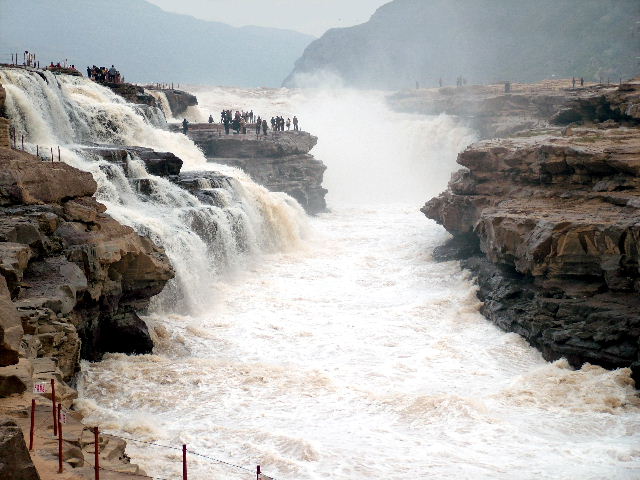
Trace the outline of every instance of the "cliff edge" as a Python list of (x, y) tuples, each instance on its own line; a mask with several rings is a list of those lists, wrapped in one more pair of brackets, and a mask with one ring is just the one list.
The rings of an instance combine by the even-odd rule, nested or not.
[[(21, 464), (13, 467), (26, 471), (24, 478), (39, 478), (26, 451), (19, 427), (25, 428), (33, 382), (56, 381), (56, 398), (68, 409), (78, 394), (71, 387), (81, 359), (99, 360), (105, 352), (150, 353), (153, 346), (147, 327), (136, 313), (147, 307), (151, 297), (159, 293), (175, 274), (164, 250), (104, 213), (106, 208), (93, 197), (97, 186), (91, 175), (60, 162), (44, 162), (31, 154), (0, 147), (0, 414), (9, 416), (12, 420), (0, 420), (1, 438), (11, 439), (20, 453)], [(92, 446), (89, 429), (81, 424), (81, 416), (70, 412), (71, 418), (64, 438), (65, 462), (79, 474)], [(105, 464), (118, 471), (139, 474), (139, 468), (130, 464), (124, 452), (125, 442), (103, 434), (101, 441), (105, 446)], [(43, 468), (57, 456), (57, 446), (54, 440), (43, 441), (39, 438), (39, 447), (32, 457)], [(39, 418), (49, 420), (49, 425), (40, 428), (51, 429), (51, 415), (45, 395), (37, 399)], [(45, 440), (50, 433), (40, 432)], [(93, 471), (86, 468), (87, 477)], [(48, 416), (41, 413), (48, 408)], [(7, 452), (0, 448), (0, 456)]]
[(202, 150), (209, 161), (236, 167), (241, 169), (250, 175), (254, 181), (264, 186), (271, 191), (286, 193), (298, 201), (308, 214), (317, 214), (326, 210), (325, 196), (328, 191), (321, 186), (326, 166), (308, 153), (317, 144), (317, 137), (303, 131), (270, 132), (267, 136), (251, 134), (235, 134), (225, 135), (218, 124), (198, 124), (190, 126), (188, 135)]
[(631, 367), (635, 381), (640, 382), (640, 120), (636, 106), (640, 93), (640, 81), (624, 84), (601, 95), (585, 96), (568, 101), (549, 118), (550, 125), (572, 122), (569, 126), (553, 126), (502, 139), (485, 140), (470, 146), (458, 156), (458, 163), (465, 168), (453, 175), (447, 191), (426, 203), (422, 210), (425, 215), (443, 225), (454, 237), (448, 244), (436, 250), (435, 256), (442, 259), (464, 258), (463, 265), (477, 273), (483, 313), (503, 329), (518, 333), (539, 349), (548, 360), (565, 357), (577, 368), (587, 361), (609, 368)]

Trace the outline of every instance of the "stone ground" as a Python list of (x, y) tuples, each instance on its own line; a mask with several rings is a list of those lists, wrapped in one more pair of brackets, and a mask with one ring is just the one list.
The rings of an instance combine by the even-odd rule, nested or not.
[[(94, 479), (93, 460), (94, 456), (93, 443), (93, 433), (87, 425), (82, 424), (80, 415), (76, 412), (67, 411), (67, 423), (63, 425), (63, 456), (65, 460), (63, 474), (58, 474), (58, 439), (53, 434), (53, 422), (50, 399), (37, 395), (34, 449), (31, 453), (31, 458), (42, 480), (81, 480)], [(101, 434), (101, 465), (100, 478), (107, 480), (143, 480), (152, 478), (140, 473), (135, 465), (124, 466), (122, 460), (125, 442), (114, 437)], [(0, 416), (10, 416), (22, 430), (26, 443), (29, 443), (30, 423), (30, 395), (5, 398), (0, 405)]]

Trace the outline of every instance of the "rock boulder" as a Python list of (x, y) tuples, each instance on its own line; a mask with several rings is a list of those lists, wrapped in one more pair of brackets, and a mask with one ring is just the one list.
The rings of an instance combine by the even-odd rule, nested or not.
[(32, 461), (23, 436), (22, 431), (18, 425), (11, 419), (5, 417), (0, 419), (0, 478), (11, 480), (40, 480), (40, 477)]

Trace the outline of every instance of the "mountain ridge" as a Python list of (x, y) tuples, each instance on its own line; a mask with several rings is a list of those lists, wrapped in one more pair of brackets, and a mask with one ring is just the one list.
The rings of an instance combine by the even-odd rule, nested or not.
[(106, 2), (95, 0), (59, 0), (54, 3), (43, 0), (28, 0), (19, 4), (8, 0), (0, 0), (0, 42), (6, 47), (1, 61), (9, 63), (11, 50), (20, 54), (26, 50), (37, 53), (40, 64), (68, 60), (82, 71), (89, 65), (116, 65), (129, 82), (166, 82), (248, 86), (278, 86), (313, 37), (298, 32), (255, 26), (234, 27), (223, 23), (203, 20), (187, 15), (167, 12), (143, 0), (117, 0)]
[(391, 89), (413, 87), (417, 81), (422, 85), (436, 86), (441, 77), (444, 84), (455, 84), (457, 77), (464, 77), (471, 83), (490, 83), (498, 81), (534, 82), (547, 78), (576, 76), (591, 80), (601, 77), (615, 79), (632, 77), (640, 70), (637, 59), (640, 54), (640, 3), (633, 0), (540, 0), (532, 4), (526, 0), (513, 0), (506, 4), (498, 0), (395, 0), (378, 8), (369, 21), (356, 26), (330, 30), (307, 47), (283, 85), (296, 87), (301, 77), (319, 73), (337, 75), (349, 86)]

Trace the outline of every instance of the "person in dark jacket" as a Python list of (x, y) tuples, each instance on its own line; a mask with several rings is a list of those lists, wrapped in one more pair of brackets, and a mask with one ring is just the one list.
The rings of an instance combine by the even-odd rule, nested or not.
[(184, 118), (182, 124), (183, 134), (185, 134), (185, 136), (188, 132), (189, 123), (186, 118)]
[(299, 125), (298, 127), (299, 122), (296, 115), (295, 117), (294, 115), (293, 119), (294, 131), (299, 131)]
[(262, 120), (262, 125), (263, 133), (266, 137), (267, 133), (268, 127), (266, 119), (264, 120)]

